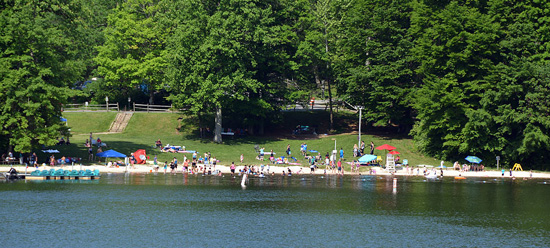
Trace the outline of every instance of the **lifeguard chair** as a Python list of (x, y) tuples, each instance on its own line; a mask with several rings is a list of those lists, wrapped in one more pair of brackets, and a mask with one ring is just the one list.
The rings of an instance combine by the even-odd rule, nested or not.
[(393, 155), (394, 154), (387, 154), (386, 157), (386, 170), (390, 172), (395, 172), (395, 161)]

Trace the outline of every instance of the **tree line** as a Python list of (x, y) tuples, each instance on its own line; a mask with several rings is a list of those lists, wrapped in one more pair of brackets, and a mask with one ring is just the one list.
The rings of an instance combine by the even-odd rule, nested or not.
[[(447, 160), (461, 160), (467, 155), (476, 155), (493, 165), (496, 156), (501, 156), (503, 163), (523, 162), (528, 168), (548, 169), (550, 141), (549, 70), (550, 8), (544, 1), (478, 0), (467, 1), (439, 0), (130, 0), (121, 1), (79, 0), (14, 0), (0, 2), (0, 98), (2, 102), (0, 120), (0, 142), (15, 151), (28, 152), (37, 145), (53, 145), (57, 137), (67, 131), (59, 120), (62, 104), (75, 99), (89, 99), (100, 102), (107, 96), (114, 101), (124, 102), (129, 97), (146, 102), (168, 101), (178, 108), (185, 108), (205, 125), (214, 122), (217, 135), (221, 132), (222, 118), (238, 121), (251, 130), (262, 134), (264, 124), (280, 117), (279, 110), (288, 103), (307, 102), (312, 96), (329, 99), (330, 123), (333, 124), (332, 103), (336, 98), (352, 105), (365, 107), (364, 122), (373, 126), (390, 126), (413, 136), (417, 150), (428, 155)], [(84, 81), (93, 77), (101, 78), (82, 91), (73, 90), (75, 82)]]

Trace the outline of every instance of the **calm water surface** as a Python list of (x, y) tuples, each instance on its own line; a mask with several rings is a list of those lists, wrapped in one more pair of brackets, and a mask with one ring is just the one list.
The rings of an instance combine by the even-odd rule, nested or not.
[(290, 177), (276, 176), (262, 179), (252, 178), (245, 190), (240, 185), (240, 178), (231, 177), (166, 175), (161, 174), (104, 174), (99, 181), (78, 181), (38, 182), (34, 181), (0, 182), (0, 200), (2, 247), (201, 247), (386, 247), (390, 246), (427, 247), (439, 246), (450, 247), (550, 247), (550, 180), (523, 180), (475, 178), (459, 181), (450, 178), (428, 181), (421, 177), (398, 177), (397, 192), (393, 193), (392, 178), (383, 176), (324, 176), (294, 175)]

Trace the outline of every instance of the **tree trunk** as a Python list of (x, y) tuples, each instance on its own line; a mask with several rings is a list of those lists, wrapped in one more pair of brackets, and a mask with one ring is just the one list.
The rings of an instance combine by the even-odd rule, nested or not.
[(329, 97), (329, 109), (330, 107), (329, 114), (330, 121), (329, 126), (329, 131), (334, 129), (333, 128), (333, 111), (332, 98), (331, 85), (331, 81), (330, 83), (332, 72), (331, 74), (330, 67), (330, 58), (329, 53), (328, 38), (328, 34), (327, 25), (325, 22), (325, 27), (324, 31), (325, 37), (325, 51), (328, 59), (326, 63), (326, 71), (327, 69), (326, 77), (326, 81)]
[(221, 136), (222, 128), (222, 108), (220, 107), (216, 107), (215, 123), (214, 138), (214, 142), (217, 143), (222, 143), (222, 134)]
[[(150, 89), (149, 90), (149, 104), (153, 105), (154, 103), (154, 91)], [(151, 87), (153, 86), (148, 86)]]
[(333, 130), (333, 104), (332, 99), (331, 84), (329, 79), (327, 77), (327, 83), (329, 99), (329, 117), (330, 121), (329, 126), (329, 130)]
[(265, 120), (261, 119), (259, 124), (259, 128), (258, 133), (260, 135), (264, 135), (264, 121)]
[(254, 126), (253, 124), (249, 124), (248, 127), (248, 135), (252, 135), (251, 136), (255, 134), (254, 130)]

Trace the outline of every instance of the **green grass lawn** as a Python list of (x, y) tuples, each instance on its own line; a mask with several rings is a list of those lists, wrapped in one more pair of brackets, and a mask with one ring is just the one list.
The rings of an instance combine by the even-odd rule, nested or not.
[[(322, 156), (333, 149), (336, 141), (337, 150), (343, 148), (345, 152), (345, 161), (353, 161), (353, 145), (357, 143), (357, 135), (348, 134), (328, 135), (320, 135), (316, 138), (298, 136), (292, 139), (280, 138), (273, 136), (264, 137), (256, 136), (230, 139), (225, 135), (223, 144), (215, 144), (209, 139), (201, 139), (197, 137), (192, 118), (181, 118), (180, 114), (156, 113), (135, 113), (123, 133), (113, 134), (94, 134), (94, 138), (100, 137), (102, 141), (108, 144), (108, 149), (112, 149), (128, 155), (138, 149), (145, 149), (152, 160), (156, 154), (161, 162), (170, 161), (175, 155), (181, 162), (185, 154), (189, 159), (192, 154), (172, 153), (163, 153), (153, 147), (156, 140), (160, 138), (164, 145), (168, 144), (173, 145), (185, 146), (187, 150), (195, 150), (202, 154), (208, 152), (221, 161), (221, 164), (227, 165), (234, 161), (238, 164), (240, 155), (244, 155), (244, 164), (253, 164), (258, 165), (262, 162), (255, 159), (256, 154), (254, 147), (257, 143), (260, 147), (264, 147), (267, 155), (271, 149), (279, 156), (285, 155), (286, 148), (289, 143), (293, 154), (305, 168), (308, 164), (300, 155), (300, 144), (304, 142), (308, 143), (308, 149), (320, 151)], [(89, 133), (107, 132), (111, 122), (115, 119), (116, 113), (98, 113), (81, 112), (77, 113), (64, 113), (73, 134), (71, 145), (57, 146), (51, 148), (59, 149), (61, 153), (55, 156), (82, 157), (85, 164), (89, 163), (87, 149), (84, 145), (85, 140), (89, 137)], [(367, 146), (366, 153), (371, 140), (378, 146), (387, 143), (397, 148), (402, 159), (407, 159), (411, 165), (427, 164), (437, 166), (440, 162), (432, 158), (426, 157), (415, 151), (413, 141), (405, 138), (397, 139), (389, 139), (384, 137), (368, 135), (361, 135)], [(49, 156), (40, 152), (39, 157), (41, 163)], [(384, 151), (375, 150), (375, 155), (384, 156)], [(179, 126), (186, 127), (182, 130), (178, 131)], [(452, 165), (447, 161), (448, 166)]]
[(116, 112), (64, 112), (63, 115), (67, 120), (67, 123), (70, 128), (73, 135), (89, 135), (89, 132), (107, 132), (111, 124), (114, 120), (117, 114)]

